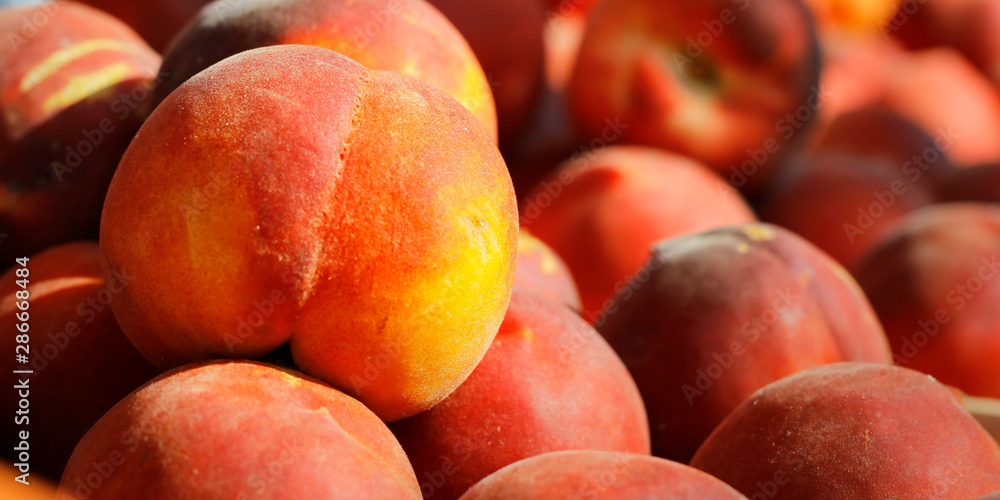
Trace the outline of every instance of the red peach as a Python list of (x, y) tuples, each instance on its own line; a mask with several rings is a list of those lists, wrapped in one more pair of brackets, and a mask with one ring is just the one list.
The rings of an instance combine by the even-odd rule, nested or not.
[(920, 210), (901, 220), (857, 266), (855, 273), (884, 325), (895, 354), (896, 364), (928, 373), (945, 383), (977, 396), (1000, 397), (1000, 337), (995, 334), (1000, 328), (997, 304), (1000, 299), (1000, 208), (987, 204), (970, 203), (937, 205)]
[(644, 263), (653, 244), (663, 239), (752, 221), (756, 218), (739, 193), (713, 172), (698, 162), (675, 154), (644, 147), (613, 147), (574, 157), (535, 188), (522, 208), (523, 225), (562, 257), (572, 272), (580, 291), (585, 318), (592, 322), (604, 306)]
[[(81, 242), (62, 245), (30, 257), (25, 268), (19, 265), (7, 271), (0, 279), (0, 347), (11, 355), (4, 357), (3, 370), (9, 374), (16, 370), (32, 370), (30, 375), (15, 375), (11, 378), (13, 385), (25, 381), (26, 389), (4, 391), (0, 400), (5, 408), (17, 408), (23, 399), (31, 406), (23, 414), (4, 419), (0, 429), (4, 436), (4, 456), (17, 460), (20, 453), (15, 447), (26, 440), (31, 471), (57, 481), (78, 440), (103, 414), (129, 393), (160, 373), (130, 343), (117, 324), (109, 306), (132, 277), (119, 274), (106, 281), (101, 274), (99, 249), (97, 243)], [(17, 280), (24, 280), (28, 283), (26, 300), (20, 300), (18, 293), (24, 293)], [(30, 361), (22, 364), (16, 362), (14, 352), (26, 354)], [(18, 439), (21, 430), (28, 430), (28, 440)], [(28, 331), (22, 333), (17, 325), (28, 324)]]
[(60, 498), (101, 500), (138, 497), (148, 500), (170, 499), (261, 498), (296, 500), (310, 498), (375, 499), (421, 499), (415, 476), (401, 447), (378, 417), (358, 402), (329, 387), (289, 371), (251, 362), (215, 362), (179, 368), (150, 382), (117, 404), (88, 431), (75, 449), (60, 483)]
[(972, 498), (1000, 489), (1000, 448), (958, 403), (949, 389), (925, 375), (904, 368), (866, 363), (842, 363), (812, 369), (768, 385), (740, 404), (711, 435), (692, 460), (692, 466), (720, 478), (744, 494), (757, 498), (791, 499), (814, 498), (855, 498), (878, 499), (919, 498)]
[(995, 87), (963, 57), (952, 49), (941, 48), (914, 53), (905, 53), (895, 57), (885, 69), (886, 89), (880, 103), (918, 124), (929, 134), (947, 144), (947, 152), (956, 165), (967, 166), (1000, 160), (1000, 95)]
[(73, 2), (55, 2), (33, 7), (0, 9), (0, 31), (6, 35), (0, 51), (0, 104), (5, 119), (0, 131), (0, 248), (0, 268), (7, 268), (14, 258), (27, 256), (64, 241), (96, 238), (102, 204), (112, 176), (122, 155), (149, 109), (148, 94), (161, 59), (126, 25), (99, 11)]
[(844, 361), (890, 362), (891, 356), (887, 340), (866, 298), (846, 271), (819, 250), (792, 233), (771, 225), (751, 224), (666, 240), (655, 248), (649, 261), (606, 310), (600, 331), (623, 360), (641, 390), (649, 418), (654, 455), (686, 463), (701, 444), (724, 418), (754, 391), (785, 376), (820, 365)]
[(619, 500), (663, 499), (684, 500), (747, 500), (744, 496), (727, 485), (707, 474), (681, 464), (643, 455), (594, 451), (565, 451), (544, 454), (514, 463), (485, 478), (462, 496), (460, 500), (546, 500), (556, 498), (613, 498)]
[(831, 123), (825, 134), (812, 149), (782, 170), (759, 204), (762, 219), (789, 229), (810, 241), (845, 266), (852, 267), (871, 245), (898, 219), (937, 200), (935, 181), (953, 169), (946, 155), (922, 129), (895, 113), (877, 108), (866, 108), (841, 115)]
[(703, 162), (724, 174), (733, 174), (732, 183), (751, 191), (764, 185), (773, 169), (808, 136), (802, 132), (817, 114), (820, 53), (809, 12), (799, 0), (759, 0), (755, 1), (705, 0), (694, 2), (679, 0), (619, 0), (597, 3), (590, 17), (580, 54), (567, 93), (579, 127), (589, 138), (613, 135), (608, 124), (619, 121), (627, 125), (619, 139), (673, 150)]
[(80, 0), (80, 1), (109, 13), (128, 24), (156, 50), (162, 52), (168, 44), (187, 23), (196, 16), (203, 6), (209, 4), (213, 0), (146, 0), (139, 2), (132, 0)]
[(393, 423), (391, 427), (406, 451), (418, 476), (425, 498), (455, 499), (481, 479), (516, 461), (551, 451), (582, 449), (649, 454), (649, 433), (641, 398), (625, 367), (600, 335), (571, 311), (523, 289), (515, 289), (506, 317), (492, 346), (469, 379), (439, 405), (419, 415)]

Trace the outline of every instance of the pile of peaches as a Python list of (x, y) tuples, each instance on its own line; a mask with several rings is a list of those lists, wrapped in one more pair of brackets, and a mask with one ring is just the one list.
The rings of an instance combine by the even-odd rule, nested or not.
[(1000, 25), (1000, 0), (20, 0), (0, 2), (0, 340), (3, 499), (700, 499), (1000, 499)]

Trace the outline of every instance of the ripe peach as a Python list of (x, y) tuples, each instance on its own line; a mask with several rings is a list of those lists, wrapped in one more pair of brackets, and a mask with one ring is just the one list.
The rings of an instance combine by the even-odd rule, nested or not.
[(668, 498), (678, 500), (738, 500), (746, 498), (718, 479), (687, 466), (658, 458), (635, 454), (594, 451), (563, 451), (549, 453), (526, 459), (507, 466), (481, 481), (462, 496), (460, 500), (544, 500), (556, 498), (612, 498), (620, 500), (634, 500), (658, 498)]
[(581, 307), (580, 298), (571, 274), (567, 266), (559, 256), (541, 241), (522, 228), (519, 233), (517, 264), (513, 285), (529, 289), (550, 300), (567, 305), (575, 311), (579, 311)]
[[(31, 471), (55, 480), (59, 478), (74, 446), (89, 428), (108, 410), (129, 393), (157, 375), (159, 371), (147, 362), (131, 344), (118, 326), (109, 306), (132, 277), (127, 274), (115, 274), (107, 281), (102, 277), (98, 245), (89, 241), (58, 246), (31, 257), (28, 262), (26, 278), (17, 276), (18, 265), (7, 271), (0, 279), (0, 346), (11, 356), (4, 356), (3, 371), (10, 374), (15, 370), (33, 370), (32, 374), (14, 374), (11, 383), (27, 385), (23, 394), (13, 390), (3, 391), (1, 399), (4, 408), (19, 408), (19, 400), (26, 399), (30, 406), (23, 414), (3, 419), (4, 456), (22, 464), (20, 441), (27, 441), (26, 454)], [(28, 300), (21, 300), (16, 293), (25, 290), (16, 283), (25, 278), (28, 283)], [(30, 362), (21, 364), (16, 362), (14, 352), (26, 354)], [(28, 430), (28, 440), (18, 439), (21, 430)], [(22, 320), (27, 320), (27, 335), (21, 332)]]
[(779, 173), (759, 204), (761, 219), (789, 229), (813, 243), (843, 265), (850, 267), (896, 220), (917, 209), (935, 202), (937, 198), (934, 179), (953, 169), (940, 143), (928, 136), (916, 125), (893, 112), (876, 108), (866, 108), (841, 115), (831, 123), (825, 134), (810, 151), (798, 158)]
[(896, 364), (928, 373), (945, 383), (977, 396), (1000, 397), (1000, 338), (995, 334), (1000, 328), (997, 304), (1000, 299), (1000, 208), (987, 204), (970, 203), (937, 205), (915, 212), (901, 221), (858, 265), (856, 272), (859, 282), (868, 295), (885, 328), (894, 351)]
[(755, 217), (739, 193), (713, 172), (698, 162), (678, 155), (647, 147), (611, 147), (569, 160), (533, 191), (522, 208), (522, 220), (526, 228), (547, 244), (564, 259), (573, 274), (580, 291), (585, 319), (593, 322), (604, 306), (644, 263), (653, 244), (663, 239), (725, 226), (754, 221)]
[(951, 49), (943, 48), (913, 53), (905, 53), (898, 56), (886, 66), (886, 91), (879, 102), (918, 124), (930, 135), (949, 143), (948, 154), (958, 166), (967, 166), (988, 162), (1000, 161), (1000, 142), (996, 139), (1000, 134), (1000, 95), (995, 87), (960, 54)]
[(0, 133), (0, 268), (7, 268), (16, 257), (24, 257), (61, 242), (96, 238), (101, 208), (110, 179), (122, 155), (148, 109), (148, 92), (161, 59), (126, 25), (97, 10), (71, 2), (56, 2), (42, 5), (0, 10), (0, 32), (6, 33), (0, 51), (0, 106), (5, 112)]
[(297, 367), (361, 400), (387, 422), (428, 409), (460, 385), (484, 355), (503, 318), (514, 276), (518, 225), (516, 203), (509, 176), (495, 144), (471, 114), (447, 94), (422, 81), (393, 72), (371, 71), (338, 53), (317, 47), (284, 45), (251, 50), (214, 65), (179, 87), (147, 120), (126, 153), (111, 185), (102, 218), (101, 245), (105, 273), (126, 272), (136, 277), (111, 306), (124, 331), (146, 358), (163, 368), (216, 357), (259, 358), (287, 343)]
[[(212, 0), (146, 0), (139, 2), (132, 0), (79, 0), (82, 2), (107, 12), (126, 23), (140, 35), (156, 50), (162, 52), (181, 29), (192, 19), (196, 16), (203, 6), (209, 4)], [(234, 3), (230, 0), (228, 4)]]
[(491, 348), (469, 379), (439, 405), (419, 415), (393, 423), (391, 427), (406, 451), (417, 474), (425, 498), (455, 499), (481, 479), (507, 465), (522, 459), (552, 451), (580, 449), (649, 453), (649, 433), (641, 397), (626, 369), (600, 335), (571, 311), (523, 289), (515, 289), (506, 317)]
[(465, 0), (428, 0), (432, 5), (441, 10), (465, 37), (482, 66), (493, 92), (496, 103), (501, 145), (506, 149), (517, 137), (529, 121), (541, 98), (544, 84), (544, 57), (545, 51), (543, 39), (545, 16), (540, 0), (479, 0), (472, 2)]
[(708, 0), (693, 2), (678, 0), (622, 0), (597, 3), (590, 18), (577, 65), (568, 89), (570, 103), (582, 132), (594, 138), (611, 134), (609, 123), (625, 123), (622, 140), (670, 149), (703, 162), (730, 177), (733, 184), (752, 190), (763, 186), (774, 167), (807, 136), (799, 132), (809, 126), (818, 109), (819, 48), (808, 11), (799, 0), (760, 0), (756, 1)]
[(915, 498), (972, 498), (1000, 489), (1000, 448), (959, 404), (949, 389), (925, 375), (904, 368), (867, 363), (842, 363), (812, 369), (786, 378), (762, 388), (733, 411), (700, 448), (690, 465), (716, 476), (751, 498), (855, 498), (878, 499)]
[(240, 361), (190, 365), (168, 373), (143, 386), (115, 406), (91, 428), (76, 447), (60, 483), (61, 498), (94, 499), (135, 498), (139, 490), (143, 499), (271, 498), (276, 499), (333, 498), (356, 499), (421, 499), (416, 480), (405, 454), (386, 426), (362, 404), (331, 388), (297, 374), (262, 364)]
[(605, 310), (605, 322), (600, 330), (630, 370), (643, 396), (649, 417), (654, 455), (685, 462), (725, 416), (754, 391), (777, 379), (815, 366), (843, 361), (891, 362), (889, 345), (866, 299), (848, 273), (827, 256), (795, 234), (771, 225), (751, 224), (666, 240), (655, 248), (648, 263), (620, 293), (613, 304)]
[(280, 44), (302, 44), (323, 47), (342, 53), (371, 69), (401, 72), (422, 79), (443, 90), (467, 107), (496, 140), (496, 111), (490, 87), (476, 57), (457, 29), (439, 12), (423, 0), (287, 0), (280, 2), (216, 2), (207, 7), (178, 35), (165, 52), (162, 70), (167, 78), (155, 95), (158, 103), (181, 84), (202, 70), (227, 57), (249, 49)]

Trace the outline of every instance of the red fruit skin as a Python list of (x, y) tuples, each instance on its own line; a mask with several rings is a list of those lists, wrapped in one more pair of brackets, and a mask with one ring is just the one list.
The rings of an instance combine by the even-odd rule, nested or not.
[(206, 5), (213, 0), (146, 0), (139, 2), (132, 0), (80, 0), (81, 2), (105, 11), (126, 23), (140, 35), (158, 52), (164, 51), (170, 42), (194, 16)]
[(522, 289), (515, 289), (506, 317), (492, 346), (470, 377), (453, 393), (434, 408), (413, 417), (392, 423), (390, 427), (399, 439), (413, 464), (426, 498), (455, 499), (484, 477), (513, 462), (551, 451), (587, 449), (649, 454), (649, 436), (643, 404), (633, 381), (624, 366), (600, 335), (568, 309)]
[(1000, 488), (1000, 448), (961, 406), (949, 389), (924, 374), (899, 367), (862, 363), (840, 363), (809, 370), (768, 385), (743, 402), (710, 436), (692, 460), (692, 466), (718, 477), (746, 495), (764, 495), (774, 499), (905, 498), (973, 498)]
[(649, 145), (675, 151), (707, 164), (746, 192), (764, 187), (775, 168), (807, 138), (809, 125), (817, 114), (820, 52), (810, 14), (800, 0), (766, 0), (736, 4), (730, 0), (687, 1), (645, 0), (620, 0), (597, 3), (590, 16), (577, 63), (566, 93), (576, 122), (585, 137)]
[(746, 500), (744, 496), (715, 478), (687, 466), (658, 458), (634, 454), (591, 451), (564, 451), (544, 454), (511, 464), (481, 481), (462, 496), (460, 500), (543, 500), (555, 498), (611, 498), (623, 500), (666, 498), (681, 500)]
[(570, 271), (562, 259), (550, 248), (541, 241), (522, 228), (519, 233), (517, 268), (514, 279), (514, 286), (530, 289), (549, 300), (566, 305), (578, 313), (582, 307), (578, 291)]
[[(152, 500), (185, 498), (193, 500), (260, 496), (275, 499), (331, 498), (360, 499), (421, 499), (414, 474), (401, 447), (378, 417), (357, 401), (329, 387), (293, 372), (260, 363), (229, 361), (188, 365), (162, 375), (122, 400), (91, 428), (76, 447), (60, 483), (61, 498), (94, 499), (134, 498), (140, 490), (142, 498)], [(91, 475), (111, 469), (99, 482)]]
[(85, 239), (96, 239), (102, 205), (115, 168), (151, 106), (149, 93), (161, 58), (123, 23), (97, 10), (72, 2), (55, 2), (49, 4), (0, 10), (0, 31), (8, 35), (0, 48), (0, 106), (4, 111), (4, 122), (0, 129), (0, 234), (5, 235), (0, 250), (0, 269), (6, 269), (15, 258), (28, 256), (60, 243)]
[(123, 330), (148, 360), (165, 369), (196, 361), (220, 358), (260, 359), (286, 344), (298, 368), (352, 395), (389, 421), (418, 413), (436, 404), (461, 384), (484, 355), (503, 318), (514, 278), (518, 227), (516, 202), (510, 178), (495, 144), (469, 111), (442, 91), (418, 79), (389, 71), (372, 71), (334, 51), (312, 46), (281, 45), (246, 51), (210, 67), (179, 87), (152, 113), (128, 149), (110, 187), (102, 221), (100, 241), (105, 272), (127, 272), (137, 277), (111, 306)]
[(1000, 228), (1000, 207), (983, 203), (939, 204), (920, 210), (903, 219), (859, 264), (855, 272), (886, 330), (897, 364), (927, 373), (974, 396), (1000, 398), (1000, 368), (996, 362), (1000, 357), (1000, 338), (996, 334), (1000, 326), (996, 305), (1000, 299)]
[(953, 170), (948, 175), (941, 179), (938, 189), (944, 201), (957, 202), (963, 202), (967, 201), (980, 202), (1000, 203), (1000, 163), (990, 163), (973, 167)]
[[(11, 354), (3, 358), (2, 368), (9, 374), (16, 370), (34, 370), (31, 375), (12, 375), (14, 385), (27, 378), (29, 387), (27, 394), (30, 405), (26, 427), (16, 422), (14, 416), (1, 420), (0, 429), (4, 436), (4, 456), (18, 463), (17, 456), (18, 432), (29, 430), (31, 482), (36, 475), (58, 480), (74, 447), (87, 430), (108, 410), (129, 393), (160, 373), (133, 347), (119, 327), (109, 306), (131, 277), (120, 274), (107, 281), (102, 277), (98, 244), (90, 242), (76, 242), (58, 246), (29, 257), (27, 268), (17, 265), (0, 276), (0, 347)], [(29, 364), (16, 363), (15, 352), (24, 353), (24, 345), (18, 343), (20, 319), (16, 316), (23, 313), (17, 293), (24, 290), (16, 281), (26, 279), (28, 283), (27, 313)], [(19, 407), (19, 390), (7, 390), (0, 397), (0, 404), (12, 411)], [(18, 269), (27, 269), (27, 278), (17, 276)]]
[(649, 261), (609, 308), (599, 329), (625, 363), (643, 395), (649, 417), (654, 455), (686, 463), (718, 424), (750, 394), (775, 380), (816, 366), (843, 361), (891, 362), (891, 355), (886, 338), (868, 302), (848, 273), (825, 254), (794, 234), (772, 225), (750, 224), (667, 240), (655, 248)]
[(652, 246), (663, 239), (755, 221), (756, 217), (739, 193), (721, 178), (702, 164), (685, 157), (653, 148), (629, 146), (616, 146), (569, 160), (535, 187), (521, 207), (521, 223), (562, 257), (572, 272), (582, 299), (584, 318), (593, 323), (617, 292), (644, 263)]
[(312, 45), (336, 51), (371, 69), (403, 73), (428, 82), (444, 91), (472, 112), (495, 141), (497, 136), (496, 109), (486, 76), (471, 49), (457, 29), (439, 12), (423, 0), (285, 0), (278, 2), (218, 2), (204, 9), (177, 36), (166, 50), (161, 71), (165, 79), (154, 95), (154, 102), (159, 103), (184, 82), (208, 67), (228, 57), (250, 49), (276, 45)]
[(841, 115), (831, 123), (825, 133), (812, 148), (781, 171), (758, 205), (761, 219), (789, 229), (810, 241), (846, 267), (852, 268), (860, 257), (899, 219), (909, 213), (937, 201), (937, 182), (954, 169), (946, 155), (922, 129), (894, 112), (875, 107), (869, 107)]
[[(949, 48), (938, 48), (917, 52), (904, 52), (889, 62), (883, 70), (886, 77), (886, 91), (878, 102), (918, 124), (929, 135), (946, 145), (945, 151), (957, 166), (970, 166), (983, 163), (1000, 161), (1000, 142), (995, 139), (1000, 133), (1000, 94), (995, 86), (958, 52)], [(939, 97), (928, 100), (930, 95)]]
[(545, 79), (545, 62), (544, 27), (548, 12), (544, 11), (539, 0), (480, 0), (473, 2), (465, 0), (427, 0), (442, 12), (458, 29), (468, 42), (482, 66), (496, 102), (500, 146), (506, 151), (515, 143), (535, 113), (543, 94)]

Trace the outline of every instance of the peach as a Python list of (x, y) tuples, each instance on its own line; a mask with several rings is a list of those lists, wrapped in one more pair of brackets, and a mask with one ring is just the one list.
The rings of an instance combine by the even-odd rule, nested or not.
[[(89, 241), (62, 245), (31, 257), (26, 268), (19, 265), (7, 271), (0, 279), (0, 337), (4, 351), (12, 354), (4, 357), (3, 370), (9, 374), (16, 370), (30, 370), (34, 373), (14, 375), (11, 383), (28, 386), (23, 389), (3, 391), (2, 400), (4, 408), (18, 408), (22, 399), (31, 405), (21, 414), (4, 419), (0, 427), (5, 437), (4, 455), (18, 463), (28, 462), (32, 471), (57, 481), (76, 443), (102, 415), (121, 399), (159, 373), (136, 350), (118, 327), (109, 305), (132, 277), (115, 273), (108, 282), (102, 277), (98, 245)], [(27, 355), (27, 363), (16, 363), (15, 352)], [(17, 280), (27, 280), (27, 299), (22, 301), (24, 290)], [(20, 431), (27, 431), (27, 439), (19, 439)], [(21, 332), (24, 322), (28, 324), (26, 333)]]
[(793, 233), (766, 224), (751, 224), (666, 240), (654, 249), (649, 261), (606, 310), (599, 330), (627, 365), (643, 396), (650, 422), (653, 455), (685, 463), (725, 416), (757, 389), (785, 376), (820, 365), (844, 361), (891, 362), (889, 345), (866, 298), (846, 271), (826, 255)]
[(727, 175), (733, 184), (752, 191), (764, 185), (774, 167), (808, 135), (800, 132), (808, 128), (818, 110), (819, 48), (808, 11), (799, 0), (711, 0), (695, 2), (676, 0), (623, 0), (598, 3), (592, 12), (568, 92), (572, 110), (583, 133), (592, 137), (613, 136), (612, 123), (624, 123), (621, 140), (666, 148), (694, 158)]
[(885, 328), (894, 351), (896, 364), (928, 373), (945, 383), (977, 396), (1000, 397), (1000, 338), (996, 334), (1000, 326), (997, 306), (1000, 296), (1000, 209), (988, 204), (970, 203), (937, 205), (915, 212), (901, 221), (857, 266), (856, 274)]
[(649, 433), (641, 397), (625, 367), (597, 332), (569, 310), (523, 289), (515, 289), (509, 309), (495, 341), (480, 364), (466, 382), (440, 404), (421, 414), (394, 423), (390, 426), (406, 451), (417, 474), (425, 498), (455, 499), (482, 478), (516, 461), (551, 451), (585, 449), (649, 454)]
[(604, 306), (643, 264), (652, 245), (663, 239), (725, 226), (755, 221), (755, 217), (743, 198), (720, 177), (697, 161), (653, 148), (619, 146), (595, 151), (569, 160), (536, 188), (522, 208), (522, 221), (525, 227), (563, 258), (572, 272), (580, 291), (585, 319), (593, 322)]
[(545, 500), (555, 498), (612, 498), (620, 500), (636, 500), (658, 498), (668, 498), (678, 500), (738, 500), (746, 498), (721, 481), (690, 467), (663, 459), (634, 454), (593, 451), (563, 451), (549, 453), (526, 459), (510, 465), (484, 479), (462, 496), (460, 500)]
[(421, 499), (415, 476), (400, 445), (380, 419), (359, 402), (327, 386), (292, 372), (262, 364), (242, 362), (214, 362), (187, 366), (168, 373), (143, 386), (116, 405), (91, 428), (76, 447), (60, 483), (60, 498), (93, 499), (135, 498), (138, 490), (144, 499), (270, 498), (275, 499), (332, 498), (357, 499)]
[(116, 166), (149, 107), (148, 94), (161, 59), (126, 25), (101, 12), (72, 2), (57, 2), (37, 6), (0, 9), (0, 32), (7, 34), (0, 50), (0, 107), (5, 111), (0, 136), (0, 268), (7, 268), (13, 261), (62, 242), (96, 238), (104, 196)]
[(499, 327), (509, 299), (515, 267), (518, 226), (517, 207), (509, 175), (495, 144), (469, 112), (445, 93), (420, 80), (398, 73), (369, 70), (339, 53), (317, 47), (283, 45), (246, 51), (210, 67), (179, 87), (150, 116), (127, 151), (112, 182), (103, 214), (100, 242), (106, 276), (116, 271), (136, 276), (111, 306), (125, 333), (148, 359), (161, 368), (217, 357), (260, 358), (286, 344), (297, 367), (360, 400), (387, 421), (418, 413), (443, 399), (465, 379), (486, 352)]
[(928, 134), (949, 144), (948, 154), (958, 166), (968, 166), (987, 162), (1000, 161), (1000, 142), (996, 139), (1000, 134), (1000, 92), (963, 57), (953, 49), (942, 48), (913, 53), (906, 53), (898, 56), (885, 67), (886, 91), (880, 100), (881, 104), (899, 113), (922, 127)]
[(548, 299), (568, 306), (577, 312), (581, 309), (580, 298), (571, 274), (563, 260), (541, 241), (522, 228), (519, 233), (519, 238), (517, 258), (517, 267), (514, 279), (514, 285), (531, 290)]
[(521, 131), (529, 122), (540, 101), (544, 85), (545, 51), (543, 38), (545, 15), (540, 0), (479, 0), (472, 2), (465, 0), (428, 0), (431, 4), (440, 9), (465, 37), (481, 64), (486, 74), (496, 102), (500, 142), (505, 149), (516, 140)]
[(972, 498), (1000, 489), (1000, 448), (959, 404), (949, 389), (925, 375), (905, 368), (865, 363), (842, 363), (812, 369), (783, 379), (762, 388), (733, 411), (700, 448), (690, 465), (716, 476), (751, 498), (856, 498), (879, 499), (914, 498)]
[(781, 170), (759, 204), (761, 219), (788, 228), (816, 245), (844, 266), (852, 266), (864, 253), (896, 220), (917, 209), (935, 202), (937, 198), (934, 180), (952, 169), (946, 154), (941, 147), (946, 145), (929, 137), (916, 125), (893, 112), (876, 108), (865, 108), (839, 116), (832, 122), (824, 135), (811, 150)]
[(496, 110), (487, 78), (468, 44), (456, 28), (439, 12), (423, 0), (288, 0), (280, 2), (234, 2), (219, 1), (209, 5), (173, 40), (165, 53), (161, 71), (167, 78), (156, 94), (156, 102), (160, 102), (181, 84), (202, 70), (230, 56), (249, 49), (280, 44), (304, 44), (335, 50), (374, 70), (395, 71), (422, 79), (443, 90), (467, 107), (495, 139), (497, 131)]
[(80, 1), (109, 13), (128, 24), (155, 49), (162, 52), (171, 40), (188, 22), (196, 16), (203, 6), (209, 4), (212, 0), (145, 0), (139, 3), (132, 0), (80, 0)]

